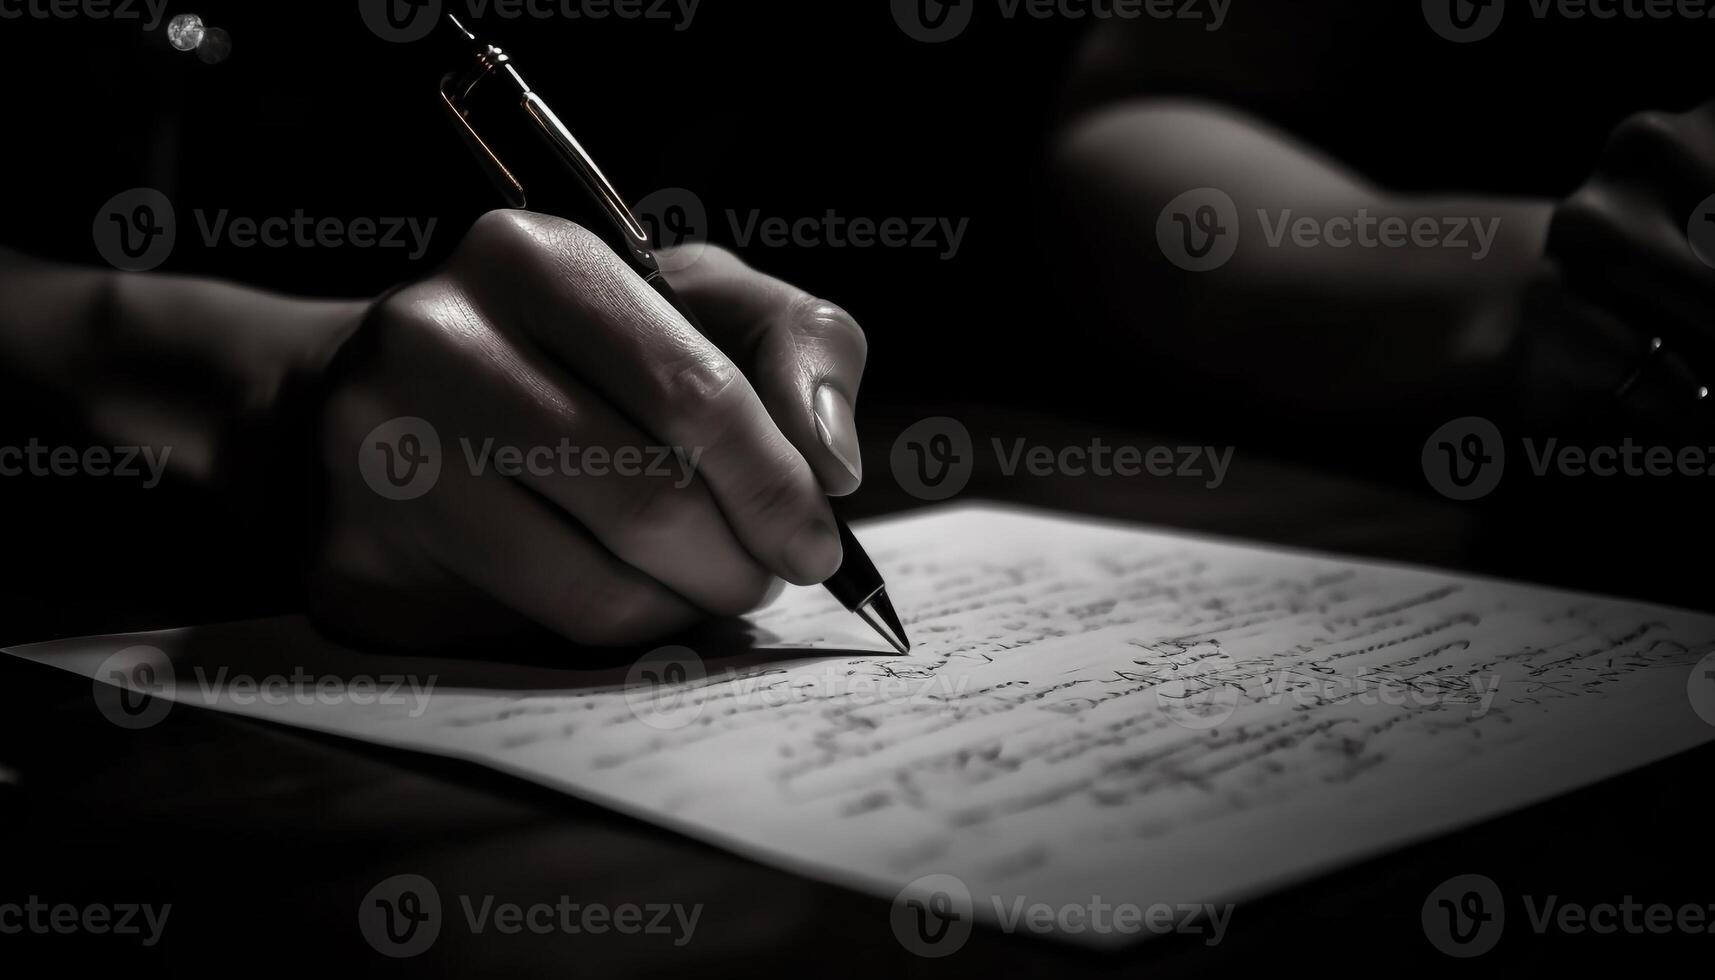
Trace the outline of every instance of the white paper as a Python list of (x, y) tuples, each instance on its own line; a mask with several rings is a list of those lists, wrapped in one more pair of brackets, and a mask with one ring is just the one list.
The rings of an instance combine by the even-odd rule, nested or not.
[[(1020, 902), (1060, 905), (1224, 903), (1616, 774), (1715, 738), (1687, 692), (1696, 669), (1715, 646), (1715, 619), (1691, 613), (1450, 574), (1252, 547), (1016, 511), (972, 507), (929, 512), (860, 528), (916, 646), (900, 657), (819, 590), (794, 590), (754, 618), (757, 650), (729, 659), (704, 649), (699, 662), (669, 651), (626, 670), (583, 671), (366, 655), (332, 646), (294, 619), (55, 642), (7, 651), (91, 677), (135, 664), (139, 645), (165, 652), (174, 700), (411, 749), (472, 759), (783, 866), (890, 897), (925, 875), (953, 875), (968, 888), (977, 917), (990, 920)], [(1100, 945), (1128, 939), (1084, 931), (1061, 937)]]

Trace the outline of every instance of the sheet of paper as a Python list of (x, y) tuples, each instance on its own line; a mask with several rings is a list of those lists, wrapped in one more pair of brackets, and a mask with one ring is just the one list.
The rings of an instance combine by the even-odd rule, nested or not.
[[(45, 643), (8, 652), (109, 682), (129, 681), (189, 703), (401, 747), (472, 759), (772, 862), (893, 898), (926, 876), (951, 875), (966, 888), (978, 919), (1003, 918), (1020, 905), (1225, 903), (1686, 750), (1715, 736), (1693, 706), (1693, 678), (1715, 645), (1715, 619), (1688, 613), (1513, 584), (975, 506), (928, 512), (860, 528), (917, 645), (909, 656), (896, 656), (819, 590), (794, 590), (754, 618), (755, 649), (727, 658), (720, 649), (661, 651), (630, 667), (593, 671), (374, 656), (337, 648), (294, 619)], [(1083, 931), (1064, 938), (1101, 945), (1132, 937)]]

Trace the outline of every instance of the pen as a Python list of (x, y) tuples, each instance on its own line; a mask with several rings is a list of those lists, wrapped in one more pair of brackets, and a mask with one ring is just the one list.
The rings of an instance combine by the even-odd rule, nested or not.
[[(495, 145), (471, 122), (475, 97), (486, 81), (496, 81), (504, 101), (516, 104), (529, 119), (531, 128), (558, 161), (570, 170), (612, 226), (605, 237), (630, 267), (701, 333), (701, 324), (674, 292), (657, 263), (651, 239), (629, 207), (577, 139), (541, 97), (530, 88), (509, 56), (498, 47), (480, 42), (453, 14), (443, 14), (440, 30), (475, 55), (475, 63), (465, 71), (446, 75), (440, 86), (441, 98), (464, 138), (510, 206), (522, 209), (532, 201), (517, 171), (507, 166)], [(848, 611), (856, 613), (901, 654), (909, 652), (910, 643), (887, 593), (885, 582), (843, 519), (834, 518), (844, 555), (840, 568), (823, 585)]]

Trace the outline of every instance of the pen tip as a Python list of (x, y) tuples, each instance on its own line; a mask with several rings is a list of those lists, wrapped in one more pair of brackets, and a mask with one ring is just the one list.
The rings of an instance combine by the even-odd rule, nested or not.
[(867, 622), (901, 654), (909, 653), (911, 645), (898, 616), (885, 591), (881, 589), (856, 611)]

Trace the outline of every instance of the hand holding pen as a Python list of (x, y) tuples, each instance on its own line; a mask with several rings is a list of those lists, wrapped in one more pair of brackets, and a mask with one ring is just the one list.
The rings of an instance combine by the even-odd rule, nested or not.
[[(614, 645), (648, 642), (710, 615), (737, 616), (760, 604), (778, 579), (802, 585), (822, 583), (902, 651), (908, 644), (875, 570), (825, 499), (852, 492), (862, 479), (853, 409), (868, 349), (862, 331), (846, 312), (711, 247), (666, 282), (648, 245), (625, 206), (558, 120), (496, 50), (496, 58), (442, 85), (443, 99), (514, 204), (527, 203), (524, 189), (458, 101), (492, 71), (520, 90), (524, 109), (618, 227), (620, 244), (567, 220), (522, 210), (495, 212), (479, 220), (441, 273), (382, 299), (349, 351), (326, 415), (324, 437), (332, 480), (331, 531), (319, 565), (321, 619), (365, 639), (421, 648), (501, 639), (533, 623), (585, 644)], [(410, 500), (389, 499), (345, 463), (393, 419), (422, 417), (436, 432), (445, 462), (433, 492)], [(674, 449), (697, 460), (690, 474), (608, 466), (573, 474), (540, 448), (570, 445), (617, 462), (621, 452)], [(485, 448), (522, 449), (544, 463), (507, 474), (474, 465)]]

